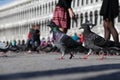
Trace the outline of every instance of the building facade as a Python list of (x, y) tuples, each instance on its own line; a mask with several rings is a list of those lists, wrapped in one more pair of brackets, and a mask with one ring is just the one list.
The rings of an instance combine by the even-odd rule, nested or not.
[[(16, 40), (20, 40), (24, 39), (25, 40), (27, 39), (27, 35), (31, 26), (31, 24), (40, 24), (41, 39), (42, 37), (46, 37), (45, 38), (49, 35), (49, 31), (50, 29), (46, 26), (49, 21), (51, 20), (55, 6), (56, 5), (58, 0), (24, 0), (20, 0), (20, 2), (14, 2), (8, 5), (4, 6), (0, 8), (0, 40), (3, 41), (9, 41), (14, 39)], [(93, 31), (103, 36), (103, 20), (101, 16), (99, 16), (99, 13), (102, 2), (102, 0), (73, 0), (72, 5), (72, 7), (76, 15), (78, 15), (78, 22), (77, 26), (71, 19), (71, 27), (69, 31), (68, 30), (68, 35), (71, 35), (76, 32), (78, 33), (82, 32), (78, 29), (80, 27), (81, 23), (85, 22), (86, 20), (90, 20), (92, 22), (97, 24), (96, 27), (93, 28)], [(120, 32), (120, 26), (119, 28), (120, 22), (120, 16), (115, 20), (116, 26), (118, 29), (119, 34)]]

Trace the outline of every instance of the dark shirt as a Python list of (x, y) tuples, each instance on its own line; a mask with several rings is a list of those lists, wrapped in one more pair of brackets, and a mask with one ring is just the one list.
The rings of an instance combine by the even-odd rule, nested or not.
[(39, 40), (40, 40), (40, 33), (39, 35), (40, 31), (39, 30), (35, 30), (34, 39), (36, 40), (34, 41)]
[(59, 0), (57, 6), (58, 6), (62, 7), (66, 9), (71, 8), (71, 4), (72, 0)]

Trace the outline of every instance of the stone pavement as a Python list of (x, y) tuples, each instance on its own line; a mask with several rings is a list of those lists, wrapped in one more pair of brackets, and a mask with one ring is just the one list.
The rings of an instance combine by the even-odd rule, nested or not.
[(60, 54), (50, 53), (46, 54), (22, 54), (8, 55), (8, 57), (0, 57), (0, 80), (120, 80), (120, 56), (109, 56), (105, 58), (107, 59), (101, 60), (97, 60), (95, 59), (99, 57), (98, 56), (92, 55), (89, 59), (85, 60), (79, 58), (83, 56), (84, 55), (78, 55), (80, 54), (75, 55), (75, 57), (71, 60), (67, 59), (69, 58), (69, 55), (66, 55), (64, 60), (59, 60), (55, 58), (57, 58), (61, 55)]

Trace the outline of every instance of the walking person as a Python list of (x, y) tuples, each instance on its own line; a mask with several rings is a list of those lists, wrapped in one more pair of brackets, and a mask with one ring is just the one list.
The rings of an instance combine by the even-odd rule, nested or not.
[(106, 40), (110, 40), (111, 34), (113, 38), (113, 39), (115, 42), (119, 42), (119, 36), (117, 31), (114, 25), (114, 19), (118, 16), (119, 12), (119, 0), (103, 0), (102, 7), (101, 5), (100, 15), (103, 16), (104, 22), (104, 36)]
[(71, 18), (75, 19), (75, 15), (71, 7), (71, 4), (72, 0), (59, 0), (54, 11), (53, 17), (52, 21), (58, 26), (59, 26), (59, 28), (62, 32), (67, 33), (67, 32), (70, 27), (70, 20)]
[(29, 53), (31, 53), (33, 41), (33, 35), (35, 32), (35, 25), (33, 23), (32, 26), (30, 29), (27, 37), (28, 37), (26, 45), (26, 49), (27, 49)]

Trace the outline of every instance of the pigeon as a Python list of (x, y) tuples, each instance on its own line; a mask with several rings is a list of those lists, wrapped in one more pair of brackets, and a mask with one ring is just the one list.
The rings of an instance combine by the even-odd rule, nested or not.
[[(62, 57), (61, 55), (60, 59), (63, 59), (66, 52), (68, 51), (75, 51), (76, 49), (80, 51), (78, 52), (87, 52), (88, 53), (92, 50), (88, 50), (90, 49), (84, 47), (79, 43), (75, 41), (69, 36), (64, 33), (65, 32), (60, 31), (58, 27), (55, 23), (51, 21), (48, 25), (51, 29), (50, 33), (51, 31), (53, 34), (53, 39), (56, 46), (60, 51), (62, 53)], [(70, 53), (70, 57), (68, 58), (72, 59), (73, 55), (71, 52)]]
[[(80, 28), (81, 29), (85, 30), (83, 32), (84, 39), (84, 43), (85, 47), (93, 50), (94, 51), (103, 53), (102, 54), (102, 55), (100, 59), (103, 59), (104, 58), (104, 54), (106, 54), (103, 52), (108, 52), (110, 50), (113, 48), (113, 49), (117, 48), (115, 49), (119, 51), (120, 49), (120, 43), (116, 43), (116, 42), (109, 40), (110, 41), (106, 41), (104, 38), (93, 32), (91, 30), (95, 25), (91, 23), (87, 22), (85, 23), (83, 23)], [(84, 58), (89, 58), (87, 57), (91, 54), (87, 54)], [(90, 27), (91, 25), (91, 29)]]

